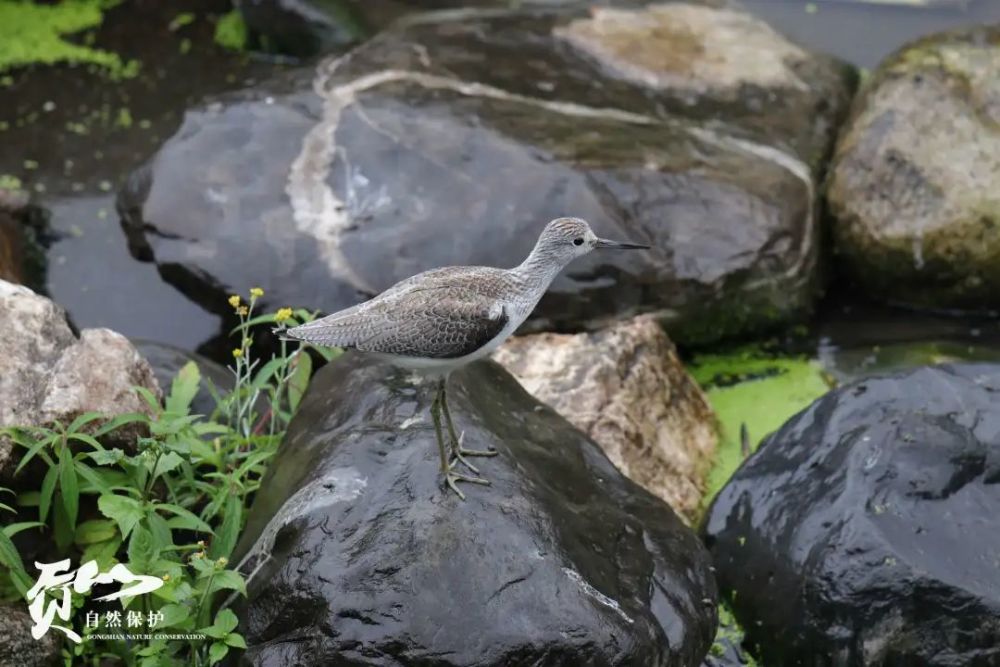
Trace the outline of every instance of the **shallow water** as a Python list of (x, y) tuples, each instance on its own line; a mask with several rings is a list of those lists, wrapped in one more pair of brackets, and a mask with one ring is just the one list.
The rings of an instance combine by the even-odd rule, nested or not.
[[(192, 350), (218, 332), (220, 319), (196, 305), (160, 277), (154, 264), (139, 262), (129, 254), (114, 206), (114, 193), (128, 173), (148, 159), (178, 127), (186, 109), (207, 97), (247, 86), (283, 68), (280, 64), (225, 50), (213, 42), (214, 18), (230, 9), (229, 0), (160, 2), (153, 0), (131, 0), (107, 12), (103, 25), (92, 33), (95, 46), (142, 61), (138, 77), (116, 81), (82, 66), (39, 67), (14, 71), (8, 84), (0, 88), (0, 127), (10, 126), (0, 133), (0, 175), (16, 176), (32, 194), (34, 202), (49, 210), (56, 241), (50, 246), (47, 291), (67, 310), (77, 327), (107, 326), (132, 337), (150, 338)], [(195, 13), (195, 21), (172, 31), (169, 25), (180, 13)]]
[(876, 4), (869, 0), (742, 0), (745, 6), (778, 30), (810, 48), (836, 56), (861, 67), (873, 68), (885, 57), (907, 42), (929, 33), (976, 24), (1000, 22), (1000, 3), (996, 0), (969, 0), (965, 3), (935, 1), (942, 6), (922, 7)]

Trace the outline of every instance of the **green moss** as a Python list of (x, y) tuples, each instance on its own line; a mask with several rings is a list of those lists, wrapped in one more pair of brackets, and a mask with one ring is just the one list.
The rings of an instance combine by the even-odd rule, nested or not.
[(741, 663), (747, 667), (758, 667), (759, 663), (741, 647), (744, 637), (744, 631), (727, 605), (724, 601), (718, 608), (719, 623), (716, 637), (709, 654), (716, 657), (721, 657), (725, 655), (730, 647), (741, 657)]
[(247, 39), (247, 29), (242, 16), (239, 11), (234, 9), (221, 17), (216, 25), (214, 38), (217, 43), (228, 49), (240, 51), (246, 49)]
[(116, 4), (121, 0), (64, 0), (56, 4), (46, 5), (16, 0), (0, 0), (0, 71), (36, 64), (83, 63), (97, 65), (114, 77), (135, 76), (138, 64), (134, 61), (126, 63), (117, 54), (67, 41), (64, 36), (101, 25), (104, 10)]
[(705, 390), (719, 421), (720, 443), (718, 455), (707, 481), (706, 501), (710, 501), (742, 462), (741, 426), (745, 424), (751, 449), (755, 449), (763, 438), (780, 427), (787, 419), (806, 407), (831, 387), (820, 364), (807, 358), (768, 355), (757, 348), (741, 348), (728, 354), (702, 355), (695, 357), (689, 371)]

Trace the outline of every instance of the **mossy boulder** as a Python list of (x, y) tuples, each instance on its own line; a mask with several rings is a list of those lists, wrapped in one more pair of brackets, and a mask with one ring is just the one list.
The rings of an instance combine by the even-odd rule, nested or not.
[(1000, 79), (1000, 25), (942, 33), (904, 47), (880, 66), (855, 104), (852, 117), (839, 140), (827, 195), (835, 219), (834, 234), (842, 264), (868, 293), (889, 301), (940, 309), (996, 310), (1000, 305)]

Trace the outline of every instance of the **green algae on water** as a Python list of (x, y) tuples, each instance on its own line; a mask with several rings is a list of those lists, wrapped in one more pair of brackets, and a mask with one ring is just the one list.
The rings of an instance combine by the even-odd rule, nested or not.
[(758, 667), (758, 663), (742, 646), (745, 633), (725, 601), (719, 604), (718, 612), (719, 622), (716, 637), (708, 655), (720, 658), (724, 657), (727, 653), (738, 658), (740, 664), (750, 667)]
[(24, 0), (0, 0), (0, 72), (35, 64), (81, 63), (99, 66), (114, 78), (134, 76), (138, 70), (138, 61), (124, 62), (118, 54), (67, 41), (64, 37), (101, 25), (104, 11), (117, 4), (121, 0), (64, 0), (55, 4), (37, 4)]
[(719, 421), (720, 441), (718, 454), (707, 480), (706, 502), (710, 501), (742, 462), (741, 427), (745, 425), (752, 451), (768, 435), (779, 428), (787, 420), (829, 390), (830, 385), (819, 362), (802, 357), (770, 355), (757, 348), (742, 348), (726, 354), (709, 354), (696, 356), (690, 368), (692, 375), (705, 391)]
[(216, 25), (214, 40), (220, 45), (228, 49), (238, 51), (245, 50), (248, 38), (247, 29), (242, 16), (238, 10), (235, 9), (220, 17)]

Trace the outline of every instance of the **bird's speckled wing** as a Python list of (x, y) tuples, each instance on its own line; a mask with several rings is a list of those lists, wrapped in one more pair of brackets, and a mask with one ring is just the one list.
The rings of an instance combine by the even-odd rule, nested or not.
[(486, 267), (448, 267), (419, 274), (397, 284), (374, 299), (288, 331), (288, 336), (320, 345), (353, 348), (359, 350), (411, 357), (446, 359), (462, 357), (475, 351), (498, 335), (509, 322), (509, 314), (501, 305), (509, 285), (503, 270)]

